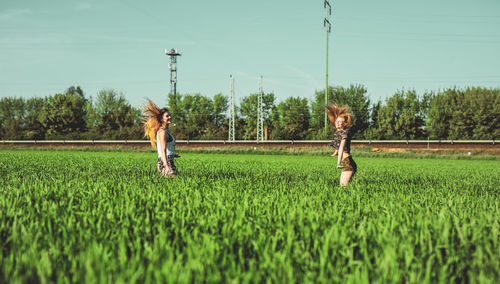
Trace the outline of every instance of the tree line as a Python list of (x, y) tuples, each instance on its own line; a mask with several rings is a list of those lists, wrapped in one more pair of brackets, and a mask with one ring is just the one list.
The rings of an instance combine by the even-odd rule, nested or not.
[[(462, 88), (451, 88), (436, 92), (429, 92), (419, 95), (413, 90), (400, 90), (384, 101), (372, 102), (367, 95), (367, 89), (361, 85), (351, 85), (347, 87), (336, 86), (328, 88), (328, 102), (340, 105), (348, 105), (353, 116), (352, 130), (356, 139), (386, 140), (391, 139), (495, 139), (500, 137), (500, 89), (491, 89), (478, 87)], [(72, 86), (64, 92), (42, 98), (29, 98), (3, 97), (0, 101), (0, 136), (1, 140), (115, 139), (143, 139), (141, 110), (130, 105), (123, 94), (112, 90), (100, 90), (95, 100), (85, 96), (81, 88)], [(269, 140), (306, 140), (331, 139), (335, 130), (329, 125), (325, 132), (324, 125), (325, 113), (324, 102), (324, 89), (315, 92), (311, 100), (298, 97), (289, 97), (278, 103), (273, 93), (263, 93), (263, 106), (264, 126)], [(171, 128), (177, 139), (203, 140), (220, 139), (228, 139), (228, 97), (220, 94), (209, 97), (198, 94), (169, 94), (167, 107), (171, 112), (174, 124)], [(239, 105), (235, 106), (235, 136), (237, 140), (256, 140), (257, 108), (258, 94), (254, 93), (242, 98)]]

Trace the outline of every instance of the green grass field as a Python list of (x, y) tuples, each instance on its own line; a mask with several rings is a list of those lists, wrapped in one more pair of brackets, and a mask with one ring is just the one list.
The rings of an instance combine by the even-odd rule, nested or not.
[(0, 150), (0, 283), (27, 282), (203, 282), (381, 282), (471, 282), (498, 283), (500, 278), (500, 162), (481, 160), (366, 158), (355, 157), (359, 170), (351, 185), (345, 188), (338, 187), (339, 170), (335, 169), (336, 159), (326, 156), (306, 156), (188, 153), (175, 161), (182, 175), (173, 180), (161, 177), (155, 169), (156, 153), (111, 152)]

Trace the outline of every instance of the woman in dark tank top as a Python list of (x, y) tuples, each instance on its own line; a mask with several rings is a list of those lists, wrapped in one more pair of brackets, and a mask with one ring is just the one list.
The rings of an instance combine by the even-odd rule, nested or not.
[(336, 150), (333, 156), (337, 156), (337, 168), (343, 169), (340, 178), (340, 186), (346, 186), (352, 179), (357, 170), (357, 166), (350, 153), (350, 145), (352, 137), (349, 127), (351, 125), (352, 119), (351, 115), (348, 111), (348, 106), (340, 107), (336, 105), (331, 105), (326, 107), (329, 119), (332, 124), (336, 129), (332, 145), (333, 145)]

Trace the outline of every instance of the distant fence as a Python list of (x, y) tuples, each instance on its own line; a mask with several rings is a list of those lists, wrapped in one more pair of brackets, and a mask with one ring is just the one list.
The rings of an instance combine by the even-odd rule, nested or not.
[[(350, 145), (355, 146), (380, 147), (395, 148), (426, 148), (430, 149), (451, 148), (495, 148), (499, 147), (495, 140), (352, 140)], [(263, 147), (282, 146), (305, 147), (309, 147), (313, 146), (322, 147), (328, 146), (331, 140), (268, 140), (264, 141), (246, 140), (229, 141), (227, 140), (177, 140), (176, 144), (180, 146), (193, 147), (223, 147), (240, 146)], [(150, 146), (150, 140), (0, 140), (0, 145), (39, 146), (133, 146), (137, 147), (142, 146)]]

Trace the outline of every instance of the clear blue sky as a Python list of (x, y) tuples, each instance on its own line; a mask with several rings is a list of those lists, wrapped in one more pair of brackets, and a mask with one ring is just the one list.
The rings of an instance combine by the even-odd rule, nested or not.
[[(0, 0), (0, 97), (11, 96), (33, 97), (51, 95), (63, 91), (72, 84), (81, 86), (87, 97), (96, 95), (99, 90), (111, 88), (123, 93), (129, 102), (136, 107), (141, 105), (147, 96), (162, 105), (170, 88), (168, 63), (169, 59), (164, 53), (165, 48), (178, 48), (183, 54), (178, 60), (178, 92), (212, 96), (217, 93), (229, 94), (230, 85), (229, 74), (235, 75), (235, 92), (237, 104), (242, 97), (258, 91), (258, 76), (263, 75), (263, 88), (265, 92), (275, 92), (278, 102), (292, 95), (312, 99), (314, 92), (325, 87), (325, 37), (323, 0), (286, 1), (282, 0), (142, 1), (73, 1), (52, 0), (48, 1)], [(329, 85), (364, 84), (372, 101), (389, 97), (399, 89), (416, 89), (420, 95), (427, 90), (436, 90), (454, 86), (467, 86), (500, 87), (500, 0), (422, 0), (418, 1), (396, 0), (353, 0), (331, 1), (333, 8), (329, 55)]]

